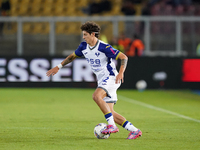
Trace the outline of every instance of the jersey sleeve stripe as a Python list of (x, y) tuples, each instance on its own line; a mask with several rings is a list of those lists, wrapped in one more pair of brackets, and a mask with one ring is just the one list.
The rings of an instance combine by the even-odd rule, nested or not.
[(119, 54), (122, 52), (119, 52), (116, 57), (115, 59), (118, 60)]
[(75, 54), (77, 53), (73, 52), (75, 56), (80, 58), (80, 56), (79, 56)]

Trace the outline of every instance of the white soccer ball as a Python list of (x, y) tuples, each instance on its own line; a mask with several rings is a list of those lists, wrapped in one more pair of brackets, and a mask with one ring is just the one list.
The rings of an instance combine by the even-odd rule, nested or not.
[(139, 90), (145, 90), (147, 86), (147, 84), (145, 80), (140, 80), (136, 82), (136, 88)]
[(106, 139), (110, 137), (110, 134), (105, 134), (107, 135), (100, 133), (107, 128), (107, 124), (105, 123), (99, 123), (99, 124), (95, 126), (94, 130), (94, 134), (96, 138), (101, 139)]

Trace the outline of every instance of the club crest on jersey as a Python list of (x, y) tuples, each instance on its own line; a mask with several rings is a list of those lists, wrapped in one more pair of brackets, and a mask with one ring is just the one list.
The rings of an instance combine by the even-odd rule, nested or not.
[(98, 57), (100, 54), (101, 53), (97, 52), (94, 54)]

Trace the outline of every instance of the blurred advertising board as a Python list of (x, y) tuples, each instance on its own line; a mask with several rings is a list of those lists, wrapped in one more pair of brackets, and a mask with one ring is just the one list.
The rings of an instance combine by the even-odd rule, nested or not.
[[(88, 63), (85, 59), (81, 58), (76, 59), (71, 63), (62, 68), (57, 74), (52, 77), (47, 77), (46, 73), (50, 68), (54, 67), (62, 62), (66, 58), (62, 57), (0, 57), (0, 87), (67, 87), (90, 88), (96, 88), (96, 80), (95, 76), (92, 72)], [(124, 82), (121, 87), (125, 89), (135, 89), (135, 85), (137, 81), (141, 80), (145, 80), (147, 83), (147, 89), (180, 89), (184, 88), (196, 89), (200, 89), (200, 59), (193, 59), (177, 57), (133, 57), (129, 59), (126, 71), (124, 77)], [(119, 68), (120, 61), (116, 62), (118, 70)]]

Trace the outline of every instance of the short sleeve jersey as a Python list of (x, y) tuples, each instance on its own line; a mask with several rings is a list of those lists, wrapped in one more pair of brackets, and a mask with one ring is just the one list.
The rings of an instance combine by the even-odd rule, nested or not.
[(117, 60), (120, 53), (120, 51), (113, 48), (111, 45), (107, 44), (100, 40), (98, 40), (97, 44), (92, 48), (90, 48), (88, 44), (86, 42), (82, 42), (76, 50), (75, 53), (75, 55), (79, 57), (83, 57), (84, 56), (87, 60), (93, 72), (97, 75), (97, 80), (100, 73), (107, 74), (112, 76), (116, 76), (116, 67), (113, 61), (111, 60), (115, 59)]

